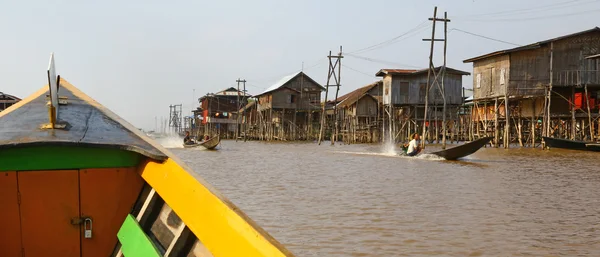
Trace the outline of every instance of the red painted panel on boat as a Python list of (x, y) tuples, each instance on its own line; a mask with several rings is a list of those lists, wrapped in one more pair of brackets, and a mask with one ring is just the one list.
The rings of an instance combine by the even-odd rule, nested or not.
[(0, 250), (0, 256), (15, 257), (21, 257), (21, 241), (20, 222), (18, 201), (17, 194), (18, 193), (16, 172), (13, 171), (9, 172), (0, 172)]
[(79, 182), (77, 170), (53, 170), (51, 171), (34, 171), (18, 172), (18, 182), (21, 199), (20, 210), (21, 214), (22, 240), (25, 256), (52, 256), (71, 257), (80, 256), (80, 234), (79, 225), (71, 225), (71, 219), (79, 216)]
[[(130, 212), (144, 184), (143, 180), (136, 171), (136, 168), (108, 168), (104, 169), (84, 169), (80, 171), (80, 184), (81, 216), (87, 216), (91, 217), (93, 222), (92, 235), (91, 239), (82, 237), (82, 257), (105, 257), (111, 254), (117, 242), (117, 233), (126, 217)], [(82, 225), (82, 235), (84, 229)]]

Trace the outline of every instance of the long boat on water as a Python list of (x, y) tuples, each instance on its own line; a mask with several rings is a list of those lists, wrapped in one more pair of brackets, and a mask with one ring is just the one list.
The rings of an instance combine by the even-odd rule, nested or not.
[(55, 74), (52, 55), (48, 75), (49, 85), (0, 113), (0, 236), (0, 256), (17, 257), (57, 256), (68, 257), (97, 257), (116, 256), (137, 257), (172, 256), (294, 256), (290, 252), (175, 156), (134, 127)]
[(574, 150), (591, 151), (600, 152), (600, 142), (590, 142), (571, 140), (554, 138), (546, 137), (542, 137), (545, 143), (547, 148), (558, 148)]
[[(427, 154), (435, 155), (443, 158), (446, 160), (457, 160), (472, 154), (476, 152), (490, 142), (494, 137), (485, 137), (476, 140), (447, 149), (442, 150), (428, 153)], [(406, 155), (407, 147), (402, 147), (402, 155)]]
[(189, 148), (202, 147), (208, 150), (214, 150), (220, 143), (220, 135), (218, 135), (216, 136), (211, 138), (202, 142), (201, 142), (194, 144), (183, 144), (184, 149), (185, 148)]

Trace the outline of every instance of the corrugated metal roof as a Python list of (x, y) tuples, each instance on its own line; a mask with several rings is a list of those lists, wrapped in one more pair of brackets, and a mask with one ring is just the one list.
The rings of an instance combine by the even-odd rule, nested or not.
[(0, 98), (6, 98), (11, 100), (20, 101), (21, 99), (15, 96), (8, 94), (6, 94), (2, 92), (0, 92)]
[(367, 92), (376, 86), (381, 84), (384, 82), (380, 80), (380, 81), (375, 82), (366, 86), (359, 88), (351, 92), (340, 97), (338, 97), (338, 106), (342, 107), (346, 107), (351, 105), (360, 100), (363, 96), (367, 95)]
[(600, 58), (600, 54), (596, 54), (596, 55), (587, 56), (586, 59), (596, 59)]
[(303, 75), (312, 82), (319, 86), (320, 87), (324, 90), (325, 88), (301, 71), (291, 74), (286, 76), (282, 78), (274, 84), (269, 87), (264, 91), (262, 93), (255, 95), (258, 96), (269, 93), (278, 89), (279, 89), (292, 80), (298, 76)]
[(519, 51), (528, 50), (539, 48), (543, 45), (548, 43), (567, 38), (577, 36), (588, 33), (596, 31), (600, 31), (600, 28), (594, 26), (594, 28), (587, 30), (566, 35), (550, 39), (519, 47), (503, 50), (498, 51), (479, 56), (464, 60), (463, 63), (468, 63), (492, 57), (510, 53)]
[(243, 90), (239, 90), (239, 92), (237, 89), (233, 87), (230, 87), (226, 89), (215, 93), (215, 95), (237, 95), (244, 96), (242, 95), (251, 96), (248, 94), (241, 91)]
[(274, 84), (272, 85), (259, 95), (265, 94), (267, 93), (275, 90), (278, 89), (284, 85), (295, 77), (299, 75), (302, 72), (297, 72), (290, 75), (288, 75), (282, 78)]
[(410, 74), (415, 72), (418, 70), (412, 69), (382, 69), (375, 75), (380, 76), (380, 73), (391, 74)]
[[(429, 69), (414, 70), (402, 69), (381, 69), (380, 71), (376, 73), (376, 76), (395, 75), (415, 75), (424, 73), (428, 72)], [(470, 75), (470, 73), (468, 72), (463, 71), (447, 67), (445, 68), (446, 72), (451, 74), (466, 75)], [(443, 66), (439, 66), (434, 69), (438, 72), (442, 67)]]

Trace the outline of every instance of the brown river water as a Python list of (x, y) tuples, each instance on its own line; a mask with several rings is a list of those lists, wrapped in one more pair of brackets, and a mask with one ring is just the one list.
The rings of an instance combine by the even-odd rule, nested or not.
[(171, 149), (207, 181), (220, 191), (297, 256), (600, 256), (600, 153), (559, 150), (485, 148), (461, 161), (445, 161), (432, 158), (410, 158), (390, 155), (379, 145), (331, 145), (327, 142), (320, 146), (314, 143), (272, 143), (223, 141), (218, 151), (209, 151), (198, 149)]

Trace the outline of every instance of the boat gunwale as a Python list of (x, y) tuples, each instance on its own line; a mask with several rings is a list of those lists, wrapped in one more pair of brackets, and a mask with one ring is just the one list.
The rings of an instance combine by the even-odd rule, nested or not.
[(133, 145), (106, 144), (100, 143), (79, 142), (73, 141), (31, 141), (33, 142), (14, 143), (4, 144), (0, 144), (0, 150), (22, 148), (34, 147), (43, 146), (60, 146), (75, 147), (94, 148), (109, 149), (122, 150), (136, 153), (157, 161), (164, 161), (170, 158), (166, 155), (157, 155), (143, 149), (143, 148)]

